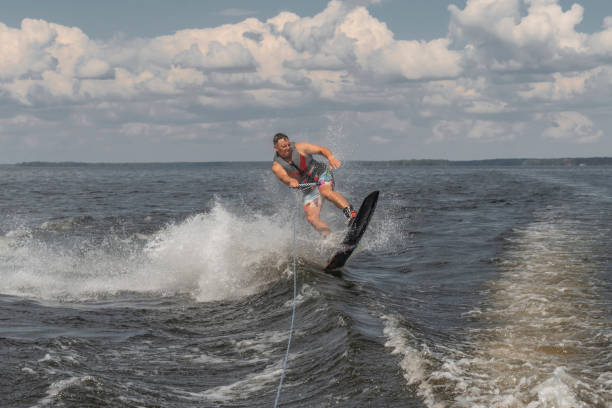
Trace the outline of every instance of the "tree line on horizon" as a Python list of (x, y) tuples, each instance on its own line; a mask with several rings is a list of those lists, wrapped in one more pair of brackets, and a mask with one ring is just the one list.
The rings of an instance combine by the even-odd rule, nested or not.
[[(590, 157), (588, 158), (557, 158), (549, 159), (527, 158), (492, 159), (472, 160), (421, 159), (410, 159), (385, 161), (381, 160), (370, 161), (352, 160), (346, 161), (349, 163), (387, 163), (392, 165), (405, 166), (516, 166), (585, 166), (612, 165), (612, 157)], [(169, 164), (187, 164), (191, 165), (221, 163), (232, 163), (230, 162), (170, 162), (166, 163), (160, 162), (141, 163), (137, 162), (129, 163), (82, 162), (70, 161), (57, 162), (47, 161), (33, 161), (29, 162), (22, 162), (15, 164), (18, 166), (29, 166), (34, 167), (41, 166), (73, 167), (93, 165), (146, 165)]]

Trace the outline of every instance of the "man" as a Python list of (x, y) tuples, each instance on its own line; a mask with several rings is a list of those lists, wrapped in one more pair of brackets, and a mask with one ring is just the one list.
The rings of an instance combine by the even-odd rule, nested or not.
[[(328, 148), (304, 142), (291, 143), (288, 136), (282, 133), (277, 133), (273, 138), (275, 154), (272, 170), (277, 177), (285, 184), (292, 188), (298, 188), (301, 183), (317, 183), (317, 185), (303, 190), (304, 211), (307, 219), (319, 233), (326, 237), (331, 233), (329, 226), (319, 218), (322, 205), (322, 197), (333, 203), (337, 208), (342, 209), (350, 224), (356, 216), (356, 212), (342, 195), (334, 191), (334, 179), (331, 171), (340, 167), (341, 163)], [(324, 164), (313, 159), (314, 154), (322, 155), (329, 161), (329, 168)]]

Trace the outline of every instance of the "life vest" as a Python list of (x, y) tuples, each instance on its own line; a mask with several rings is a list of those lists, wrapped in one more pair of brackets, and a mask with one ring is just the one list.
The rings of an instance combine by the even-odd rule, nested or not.
[(318, 181), (319, 175), (325, 171), (326, 167), (324, 164), (314, 160), (310, 154), (305, 155), (298, 152), (295, 147), (295, 143), (291, 143), (292, 152), (291, 155), (291, 163), (288, 162), (275, 153), (274, 161), (278, 163), (287, 171), (288, 175), (298, 179), (300, 183), (313, 182)]

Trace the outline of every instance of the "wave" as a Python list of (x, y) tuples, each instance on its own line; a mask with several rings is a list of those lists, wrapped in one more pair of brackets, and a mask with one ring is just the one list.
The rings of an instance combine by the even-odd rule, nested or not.
[[(13, 230), (0, 239), (0, 293), (49, 300), (71, 301), (92, 300), (115, 296), (123, 292), (151, 293), (160, 296), (186, 294), (199, 301), (212, 301), (239, 297), (254, 293), (269, 284), (287, 275), (292, 248), (290, 212), (265, 216), (241, 209), (231, 210), (216, 201), (209, 212), (194, 215), (181, 222), (167, 225), (149, 236), (143, 244), (143, 234), (136, 234), (128, 240), (110, 232), (99, 244), (83, 239), (76, 243), (67, 244), (56, 240), (46, 241), (25, 229)], [(305, 236), (298, 241), (298, 256), (311, 258), (320, 251), (321, 245)]]

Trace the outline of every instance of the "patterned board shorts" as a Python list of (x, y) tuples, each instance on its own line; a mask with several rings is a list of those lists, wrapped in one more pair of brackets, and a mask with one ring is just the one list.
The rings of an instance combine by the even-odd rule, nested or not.
[(334, 188), (334, 178), (332, 172), (327, 168), (323, 173), (319, 175), (319, 186), (313, 188), (309, 191), (304, 193), (303, 202), (305, 209), (312, 205), (318, 207), (322, 206), (322, 201), (320, 197), (319, 188), (321, 186), (331, 184), (333, 190)]

